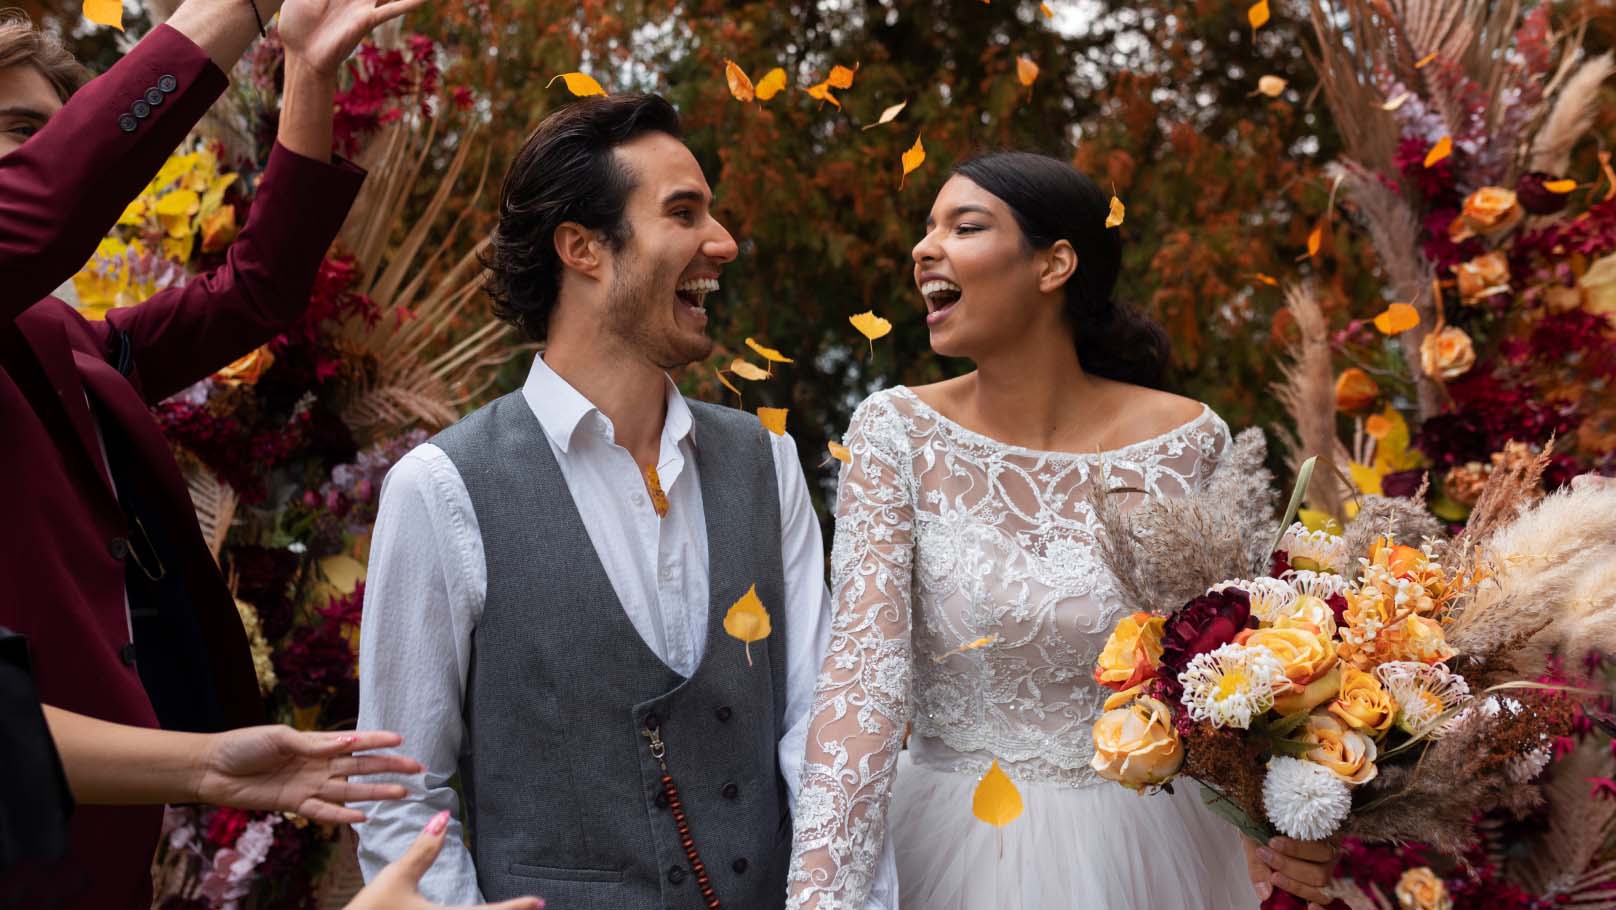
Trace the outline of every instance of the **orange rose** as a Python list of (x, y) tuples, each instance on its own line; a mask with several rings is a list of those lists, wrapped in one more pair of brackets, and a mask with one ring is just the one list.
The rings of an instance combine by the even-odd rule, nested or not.
[(1378, 771), (1375, 762), (1378, 750), (1373, 739), (1353, 729), (1328, 713), (1315, 713), (1309, 717), (1305, 726), (1299, 733), (1299, 739), (1314, 746), (1303, 756), (1308, 760), (1329, 769), (1349, 785), (1357, 786), (1374, 779)]
[(1429, 867), (1417, 867), (1405, 871), (1395, 887), (1395, 894), (1399, 903), (1400, 910), (1452, 910), (1452, 902), (1443, 882)]
[(1489, 186), (1477, 190), (1466, 199), (1461, 212), (1449, 226), (1449, 237), (1456, 243), (1480, 234), (1490, 236), (1505, 232), (1514, 227), (1524, 216), (1514, 191), (1498, 187)]
[(238, 359), (216, 373), (214, 378), (224, 384), (234, 386), (255, 384), (262, 375), (274, 362), (274, 357), (267, 346), (261, 346)]
[(1097, 661), (1094, 673), (1095, 680), (1102, 685), (1117, 691), (1128, 689), (1157, 676), (1157, 669), (1163, 650), (1161, 642), (1165, 623), (1164, 619), (1140, 611), (1120, 621), (1114, 629)]
[(1305, 686), (1329, 671), (1335, 665), (1336, 655), (1333, 641), (1319, 633), (1318, 629), (1310, 627), (1267, 628), (1243, 633), (1236, 641), (1248, 646), (1268, 648), (1279, 660), (1286, 676), (1295, 687)]
[(1454, 267), (1457, 289), (1463, 304), (1474, 305), (1486, 297), (1508, 292), (1510, 282), (1510, 273), (1507, 257), (1500, 251), (1492, 251)]
[(1175, 775), (1184, 762), (1184, 751), (1166, 705), (1155, 699), (1140, 695), (1124, 706), (1105, 711), (1093, 726), (1094, 756), (1090, 764), (1099, 776), (1139, 790), (1165, 782)]
[(1456, 652), (1446, 641), (1442, 625), (1437, 621), (1415, 614), (1406, 620), (1404, 631), (1404, 644), (1403, 648), (1406, 659), (1423, 663), (1440, 663), (1454, 656)]
[(1333, 639), (1337, 630), (1337, 625), (1334, 611), (1327, 602), (1316, 596), (1303, 594), (1299, 596), (1294, 604), (1272, 624), (1274, 628), (1299, 628), (1308, 629), (1320, 635)]
[(1463, 330), (1453, 326), (1446, 326), (1427, 335), (1421, 344), (1420, 353), (1422, 370), (1430, 377), (1445, 381), (1453, 380), (1467, 372), (1475, 362), (1475, 351), (1471, 339)]
[(1340, 693), (1326, 710), (1349, 727), (1377, 739), (1385, 734), (1393, 724), (1398, 710), (1396, 702), (1371, 673), (1349, 667), (1344, 670)]
[(1353, 367), (1345, 370), (1338, 376), (1335, 387), (1336, 406), (1340, 411), (1351, 414), (1362, 413), (1371, 408), (1380, 397), (1381, 391), (1377, 383), (1363, 369)]

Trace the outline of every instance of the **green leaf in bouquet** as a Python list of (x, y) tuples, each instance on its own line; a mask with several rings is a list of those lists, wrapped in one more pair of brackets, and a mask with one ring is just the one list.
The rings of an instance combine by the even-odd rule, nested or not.
[(1306, 722), (1312, 710), (1302, 710), (1289, 715), (1284, 715), (1266, 723), (1260, 728), (1260, 732), (1279, 738), (1287, 737)]
[(1279, 525), (1276, 535), (1268, 548), (1267, 552), (1272, 553), (1277, 550), (1281, 539), (1295, 518), (1307, 491), (1319, 457), (1315, 454), (1303, 462), (1298, 471), (1297, 480), (1282, 520)]
[(1453, 500), (1444, 495), (1439, 495), (1430, 501), (1429, 506), (1432, 513), (1445, 521), (1456, 523), (1465, 521), (1471, 513), (1471, 508)]
[(1259, 844), (1265, 844), (1278, 833), (1264, 822), (1254, 821), (1235, 801), (1203, 782), (1199, 782), (1204, 803), (1214, 814), (1238, 829), (1249, 838)]
[(1293, 757), (1303, 757), (1318, 744), (1285, 738), (1276, 738), (1264, 743), (1270, 751)]

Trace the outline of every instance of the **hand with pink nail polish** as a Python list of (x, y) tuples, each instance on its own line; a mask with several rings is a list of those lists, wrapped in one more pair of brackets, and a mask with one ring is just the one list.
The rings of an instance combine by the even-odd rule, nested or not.
[(419, 881), (436, 859), (442, 847), (450, 813), (443, 811), (433, 818), (404, 855), (384, 868), (343, 910), (543, 910), (545, 901), (536, 897), (524, 897), (472, 908), (443, 908), (425, 899), (418, 891)]
[(208, 736), (197, 789), (199, 802), (243, 808), (294, 812), (321, 823), (348, 824), (364, 821), (363, 813), (342, 805), (349, 802), (397, 799), (407, 794), (404, 787), (394, 784), (349, 782), (351, 776), (418, 773), (422, 767), (414, 760), (398, 755), (357, 755), (353, 753), (397, 746), (403, 740), (391, 732), (301, 732), (285, 726), (256, 726)]

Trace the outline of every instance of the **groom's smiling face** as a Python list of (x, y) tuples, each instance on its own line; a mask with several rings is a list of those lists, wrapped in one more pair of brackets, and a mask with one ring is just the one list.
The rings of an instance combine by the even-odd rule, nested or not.
[(735, 258), (738, 249), (732, 235), (711, 215), (712, 193), (697, 161), (681, 141), (665, 133), (653, 131), (615, 148), (617, 159), (634, 180), (623, 215), (629, 229), (627, 242), (612, 254), (611, 279), (605, 316), (609, 332), (660, 369), (672, 369), (709, 356), (714, 344), (707, 334), (707, 304), (718, 289), (721, 266)]

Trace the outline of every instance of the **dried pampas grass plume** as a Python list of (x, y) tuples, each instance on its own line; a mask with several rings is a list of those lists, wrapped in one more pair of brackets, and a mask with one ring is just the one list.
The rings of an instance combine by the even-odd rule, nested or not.
[(1350, 554), (1367, 554), (1376, 538), (1389, 537), (1398, 543), (1418, 547), (1428, 539), (1442, 540), (1445, 536), (1442, 522), (1431, 514), (1423, 495), (1413, 497), (1395, 497), (1365, 496), (1358, 514), (1346, 528), (1343, 535), (1346, 551)]
[(1336, 433), (1336, 409), (1333, 372), (1327, 320), (1312, 288), (1291, 285), (1286, 288), (1286, 305), (1299, 330), (1299, 338), (1288, 346), (1286, 362), (1281, 366), (1283, 379), (1273, 386), (1277, 398), (1290, 416), (1294, 429), (1279, 430), (1280, 443), (1286, 448), (1291, 475), (1295, 476), (1306, 459), (1316, 454), (1325, 465), (1313, 475), (1305, 500), (1314, 508), (1341, 519), (1348, 491), (1340, 483), (1339, 474), (1350, 458)]
[(1593, 125), (1598, 110), (1601, 85), (1616, 69), (1616, 61), (1608, 51), (1585, 62), (1566, 83), (1533, 143), (1529, 169), (1562, 176), (1568, 167), (1572, 149)]

